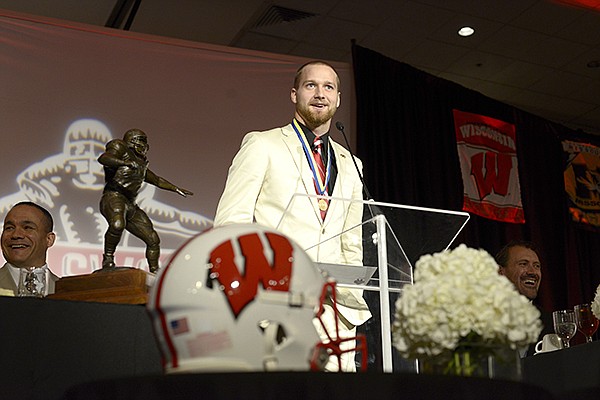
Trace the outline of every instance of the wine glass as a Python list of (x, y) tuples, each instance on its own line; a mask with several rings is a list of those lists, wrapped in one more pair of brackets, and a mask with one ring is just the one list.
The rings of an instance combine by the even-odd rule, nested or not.
[(562, 342), (563, 342), (564, 348), (568, 348), (570, 343), (571, 338), (576, 334), (577, 326), (575, 320), (575, 314), (573, 310), (559, 310), (552, 313), (555, 333), (560, 337)]
[(597, 330), (599, 325), (599, 321), (593, 313), (591, 309), (591, 304), (586, 303), (574, 306), (575, 317), (575, 321), (580, 332), (584, 334), (586, 338), (586, 342), (592, 342), (592, 336)]

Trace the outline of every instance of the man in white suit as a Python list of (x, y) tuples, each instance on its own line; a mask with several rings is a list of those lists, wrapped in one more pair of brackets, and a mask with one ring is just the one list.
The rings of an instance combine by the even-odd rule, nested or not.
[(44, 208), (33, 202), (23, 201), (12, 207), (5, 217), (1, 238), (2, 253), (7, 262), (0, 270), (0, 289), (13, 295), (17, 294), (20, 272), (22, 268), (42, 268), (46, 276), (46, 286), (43, 290), (43, 296), (54, 293), (55, 282), (60, 278), (49, 270), (46, 262), (47, 250), (54, 244), (55, 236), (53, 232), (53, 220), (51, 214)]
[[(233, 223), (257, 223), (266, 227), (277, 228), (284, 214), (286, 223), (278, 228), (281, 232), (294, 240), (307, 251), (314, 261), (341, 264), (362, 264), (362, 240), (360, 228), (363, 208), (360, 202), (341, 201), (334, 198), (363, 200), (362, 183), (349, 151), (329, 138), (332, 119), (341, 102), (340, 81), (335, 69), (325, 62), (311, 61), (298, 69), (290, 95), (295, 107), (294, 120), (286, 126), (262, 132), (250, 132), (245, 136), (229, 170), (226, 185), (218, 206), (214, 222), (215, 226)], [(372, 317), (360, 290), (337, 288), (337, 301), (340, 314), (341, 337), (355, 337), (356, 327)], [(313, 144), (315, 139), (321, 139), (324, 176), (319, 175)], [(341, 369), (347, 371), (355, 371), (354, 353), (343, 355)], [(314, 195), (295, 200), (291, 209), (285, 211), (294, 194)], [(315, 195), (327, 195), (333, 198), (330, 202), (319, 202)], [(328, 368), (337, 370), (337, 361), (331, 360)], [(329, 318), (329, 323), (333, 324), (335, 319)], [(360, 160), (356, 159), (357, 164), (361, 166)]]

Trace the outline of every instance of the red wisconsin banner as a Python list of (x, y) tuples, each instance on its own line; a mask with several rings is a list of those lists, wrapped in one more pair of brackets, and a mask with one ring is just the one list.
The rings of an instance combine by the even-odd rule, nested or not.
[(485, 116), (453, 110), (458, 153), (460, 161), (464, 190), (464, 197), (463, 210), (487, 218), (503, 222), (524, 223), (525, 221), (520, 192), (516, 151), (515, 125)]
[(573, 221), (577, 222), (588, 228), (600, 229), (600, 148), (591, 144), (576, 142), (566, 140), (562, 142), (564, 152), (567, 156), (564, 175), (565, 190), (567, 194), (569, 203), (569, 213)]

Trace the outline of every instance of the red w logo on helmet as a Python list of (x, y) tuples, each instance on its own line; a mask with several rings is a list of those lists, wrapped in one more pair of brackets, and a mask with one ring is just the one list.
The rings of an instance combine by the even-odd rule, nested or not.
[(265, 290), (288, 291), (291, 278), (293, 257), (293, 248), (288, 239), (281, 235), (273, 233), (264, 233), (272, 250), (272, 264), (267, 260), (263, 243), (257, 233), (251, 233), (237, 238), (244, 261), (243, 274), (236, 264), (236, 255), (231, 241), (224, 242), (211, 252), (210, 259), (212, 266), (208, 273), (207, 285), (212, 288), (212, 281), (215, 280), (219, 282), (236, 319), (242, 311), (256, 297), (259, 282)]

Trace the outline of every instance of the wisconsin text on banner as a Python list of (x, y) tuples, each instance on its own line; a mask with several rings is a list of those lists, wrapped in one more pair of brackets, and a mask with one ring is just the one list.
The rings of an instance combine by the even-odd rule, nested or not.
[(464, 191), (463, 210), (491, 219), (504, 222), (519, 223), (525, 222), (521, 198), (516, 150), (516, 137), (514, 125), (503, 121), (476, 114), (453, 110), (458, 153), (460, 161)]
[(570, 141), (562, 141), (563, 150), (567, 156), (564, 174), (565, 191), (568, 197), (568, 203), (569, 213), (573, 221), (583, 224), (587, 227), (592, 227), (596, 229), (600, 229), (600, 147), (589, 144)]

